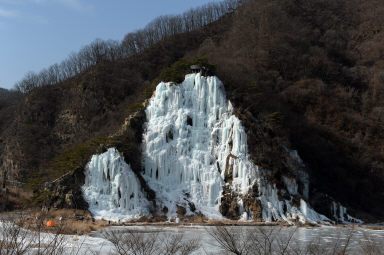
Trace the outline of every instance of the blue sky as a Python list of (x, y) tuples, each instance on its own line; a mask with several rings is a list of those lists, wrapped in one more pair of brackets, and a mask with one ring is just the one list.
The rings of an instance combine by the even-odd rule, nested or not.
[(29, 71), (39, 71), (43, 68), (62, 60), (73, 51), (77, 51), (83, 46), (97, 38), (121, 40), (126, 33), (142, 28), (155, 17), (166, 14), (178, 14), (192, 7), (196, 7), (212, 1), (208, 0), (0, 0), (0, 87), (10, 88)]

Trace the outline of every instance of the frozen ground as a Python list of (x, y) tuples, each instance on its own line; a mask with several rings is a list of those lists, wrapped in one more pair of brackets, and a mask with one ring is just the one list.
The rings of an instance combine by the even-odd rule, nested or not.
[[(312, 228), (301, 227), (297, 228), (293, 227), (280, 227), (276, 226), (270, 227), (238, 226), (231, 228), (231, 232), (239, 234), (254, 230), (256, 228), (260, 228), (268, 232), (272, 229), (275, 237), (277, 236), (281, 240), (285, 240), (294, 232), (293, 237), (291, 242), (292, 246), (297, 246), (304, 248), (310, 244), (318, 244), (327, 251), (329, 251), (336, 245), (343, 246), (350, 235), (351, 231), (353, 231), (349, 245), (348, 254), (364, 254), (361, 248), (365, 243), (370, 242), (381, 248), (381, 252), (384, 252), (384, 230), (373, 230), (358, 228), (354, 229), (324, 226)], [(182, 233), (187, 240), (197, 238), (201, 239), (201, 248), (193, 254), (222, 254), (223, 252), (217, 245), (217, 243), (209, 233), (215, 227), (207, 226), (173, 227), (145, 226), (131, 226), (129, 227), (113, 227), (107, 230), (123, 231), (128, 229), (148, 233), (154, 232), (165, 233)], [(99, 232), (94, 232), (91, 236), (100, 237), (102, 236)], [(256, 235), (261, 236), (261, 232)]]
[[(318, 244), (325, 250), (323, 254), (327, 254), (326, 251), (331, 249), (337, 244), (342, 246), (346, 241), (350, 234), (351, 228), (342, 228), (323, 226), (324, 227), (308, 228), (302, 227), (298, 228), (290, 227), (283, 227), (281, 228), (276, 226), (270, 227), (239, 226), (231, 228), (231, 233), (236, 233), (238, 237), (242, 233), (253, 231), (257, 228), (267, 231), (273, 230), (274, 236), (284, 241), (287, 238), (294, 232), (293, 238), (291, 242), (293, 246), (303, 248), (311, 243)], [(195, 239), (198, 238), (201, 243), (200, 249), (192, 254), (222, 254), (223, 252), (218, 246), (214, 239), (209, 233), (215, 227), (207, 226), (184, 226), (180, 227), (174, 226), (119, 226), (105, 229), (102, 231), (114, 231), (123, 233), (128, 230), (149, 235), (156, 233), (160, 236), (163, 235), (170, 235), (183, 234), (185, 240)], [(81, 255), (90, 254), (113, 254), (114, 248), (111, 242), (105, 239), (102, 232), (93, 232), (89, 235), (79, 236), (68, 235), (63, 237), (63, 243), (65, 248), (66, 254), (77, 254)], [(377, 247), (382, 247), (384, 243), (384, 230), (372, 230), (357, 228), (353, 230), (353, 233), (348, 250), (348, 254), (364, 254), (361, 248), (364, 243), (370, 242), (374, 243)], [(41, 239), (43, 243), (49, 243), (55, 236), (51, 234), (42, 234)], [(258, 236), (262, 234), (256, 230)], [(30, 237), (35, 236), (30, 232)], [(379, 248), (383, 252), (384, 248)], [(32, 250), (29, 254), (33, 254)]]

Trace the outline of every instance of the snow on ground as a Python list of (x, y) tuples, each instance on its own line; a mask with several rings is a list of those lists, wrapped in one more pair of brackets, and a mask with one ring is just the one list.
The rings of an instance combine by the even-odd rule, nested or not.
[[(20, 228), (12, 223), (0, 222), (0, 241), (4, 241), (4, 244), (17, 242), (19, 247), (19, 251), (24, 249), (27, 254), (37, 254), (39, 242), (40, 244), (41, 250), (48, 249), (44, 254), (61, 254), (60, 252), (56, 253), (50, 248), (53, 247), (63, 248), (65, 254), (91, 255), (96, 254), (107, 254), (111, 251), (113, 251), (113, 247), (112, 243), (105, 239), (100, 235), (94, 237), (87, 235), (80, 236), (74, 235), (57, 235), (49, 233), (40, 233)], [(7, 254), (15, 254), (11, 252), (0, 251), (0, 254), (6, 253)], [(16, 233), (17, 238), (12, 238), (12, 234), (14, 234)]]
[[(207, 231), (206, 227), (186, 227), (182, 228), (170, 227), (161, 228), (150, 226), (136, 226), (132, 227), (114, 227), (109, 230), (120, 230), (128, 229), (150, 233), (154, 231), (161, 233), (159, 234), (165, 233), (170, 234), (183, 233), (185, 240), (189, 240), (197, 238), (201, 240), (201, 248), (192, 254), (201, 254), (205, 252), (212, 254), (222, 254), (222, 252), (213, 238)], [(319, 228), (298, 228), (294, 235), (294, 240), (297, 240), (302, 248), (307, 244), (311, 242), (318, 242), (318, 239), (321, 238), (320, 244), (323, 248), (328, 249), (337, 241), (346, 240), (350, 230), (331, 227), (323, 227)], [(79, 255), (91, 254), (94, 252), (99, 252), (99, 254), (108, 254), (109, 252), (113, 252), (113, 245), (108, 241), (101, 237), (82, 236), (78, 237), (74, 236), (67, 236), (67, 250), (70, 254), (79, 249)], [(352, 237), (350, 245), (350, 254), (358, 254), (361, 246), (361, 242), (367, 242), (369, 239), (377, 245), (381, 245), (384, 240), (384, 231), (376, 231), (360, 229), (357, 229)], [(288, 236), (294, 230), (291, 228), (283, 228), (281, 231), (276, 229), (283, 238)], [(240, 231), (249, 231), (251, 227), (236, 227), (243, 229)], [(94, 235), (99, 235), (98, 233), (94, 233)], [(295, 245), (292, 241), (292, 245)]]
[[(301, 227), (297, 228), (293, 227), (281, 227), (277, 226), (267, 227), (241, 226), (233, 227), (233, 231), (247, 232), (258, 227), (268, 231), (273, 230), (280, 240), (284, 240), (293, 232), (292, 246), (298, 246), (304, 249), (309, 243), (318, 244), (327, 251), (333, 248), (332, 244), (339, 242), (339, 246), (344, 244), (350, 234), (351, 228), (342, 228), (326, 226), (311, 228), (307, 228)], [(210, 226), (183, 226), (182, 228), (169, 226), (165, 227), (153, 226), (130, 226), (128, 227), (112, 227), (108, 229), (118, 231), (127, 230), (140, 231), (146, 233), (156, 232), (160, 234), (183, 234), (185, 239), (185, 240), (200, 239), (201, 248), (192, 254), (223, 254), (217, 243), (209, 233), (214, 227)], [(382, 245), (384, 242), (384, 230), (371, 230), (359, 228), (355, 228), (353, 232), (349, 246), (349, 254), (361, 254), (361, 250), (362, 244), (371, 242), (382, 249), (381, 251), (384, 252)], [(91, 244), (99, 239), (92, 238), (93, 240), (88, 243)], [(103, 248), (109, 248), (110, 243)], [(261, 238), (261, 233), (257, 235)], [(98, 233), (94, 233), (94, 235), (99, 235)]]
[[(140, 232), (146, 235), (156, 232), (158, 236), (164, 235), (183, 234), (184, 240), (200, 239), (200, 248), (192, 254), (223, 254), (214, 239), (209, 233), (215, 227), (209, 226), (158, 226), (150, 225), (144, 226), (140, 226), (118, 226), (106, 228), (100, 232), (95, 231), (88, 235), (79, 236), (73, 235), (67, 235), (63, 236), (63, 243), (65, 254), (89, 255), (94, 254), (114, 254), (114, 245), (103, 237), (102, 231), (116, 231), (121, 232), (128, 230), (135, 232)], [(270, 227), (264, 226), (237, 226), (232, 228), (231, 233), (244, 233), (256, 230), (257, 231), (261, 229), (269, 231), (274, 231), (274, 239), (278, 236), (279, 240), (285, 240), (292, 233), (294, 233), (291, 244), (295, 247), (299, 247), (303, 248), (310, 243), (315, 244), (319, 244), (325, 251), (330, 249), (338, 242), (339, 246), (343, 245), (349, 235), (353, 231), (349, 246), (349, 254), (361, 254), (361, 247), (369, 243), (373, 244), (383, 251), (382, 244), (384, 241), (384, 230), (372, 230), (360, 228), (342, 228), (325, 226), (312, 228), (307, 228), (301, 227), (297, 228), (293, 227), (284, 227), (274, 226)], [(55, 238), (55, 234), (41, 233), (40, 238), (42, 244), (49, 244)], [(27, 231), (23, 231), (27, 233), (25, 241), (37, 245), (37, 235), (35, 232)], [(4, 225), (9, 223), (0, 223), (0, 229), (4, 230)], [(0, 231), (0, 239), (4, 238), (4, 231)], [(34, 254), (35, 250), (30, 250), (28, 254)], [(256, 236), (262, 237), (261, 233)]]

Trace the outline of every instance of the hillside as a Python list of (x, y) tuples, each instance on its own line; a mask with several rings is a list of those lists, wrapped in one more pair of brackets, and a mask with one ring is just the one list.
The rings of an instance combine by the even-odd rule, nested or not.
[[(293, 4), (281, 1), (254, 1), (249, 8), (240, 10), (228, 35), (215, 50), (202, 48), (199, 54), (211, 55), (211, 62), (219, 63), (217, 73), (228, 86), (227, 90), (232, 92), (231, 99), (240, 107), (249, 111), (263, 123), (271, 123), (263, 131), (268, 134), (265, 149), (256, 138), (252, 149), (257, 163), (270, 169), (275, 161), (283, 164), (274, 169), (284, 169), (284, 164), (281, 160), (280, 151), (274, 144), (283, 144), (280, 140), (286, 140), (291, 147), (297, 150), (307, 166), (314, 189), (312, 191), (313, 204), (318, 211), (322, 213), (321, 193), (328, 194), (352, 207), (377, 215), (382, 217), (384, 161), (383, 146), (383, 88), (381, 53), (383, 20), (378, 18), (383, 11), (383, 4), (377, 1), (297, 1)], [(249, 133), (259, 133), (259, 127), (249, 127)]]
[[(0, 148), (1, 172), (8, 171), (9, 178), (27, 182), (38, 172), (52, 169), (53, 160), (65, 152), (96, 138), (107, 137), (118, 133), (124, 120), (137, 109), (137, 105), (143, 102), (154, 88), (153, 82), (162, 70), (181, 58), (189, 59), (204, 56), (216, 66), (215, 74), (222, 80), (229, 98), (234, 105), (236, 114), (244, 124), (248, 135), (248, 144), (252, 160), (260, 167), (271, 170), (269, 178), (279, 186), (282, 182), (282, 173), (289, 172), (291, 164), (287, 149), (296, 149), (303, 160), (311, 182), (310, 202), (318, 212), (328, 214), (326, 206), (331, 197), (349, 208), (354, 216), (370, 221), (383, 220), (384, 183), (384, 83), (382, 58), (384, 34), (384, 5), (378, 1), (350, 1), (312, 0), (308, 1), (252, 0), (232, 13), (201, 29), (177, 35), (160, 41), (142, 52), (120, 60), (102, 62), (73, 77), (55, 85), (36, 88), (24, 96), (18, 104), (4, 107), (0, 111)], [(44, 175), (47, 181), (61, 174), (53, 171), (52, 176)], [(132, 141), (132, 131), (124, 133), (126, 140)]]
[(17, 103), (21, 96), (22, 95), (18, 92), (14, 90), (9, 90), (1, 88), (0, 89), (0, 109), (4, 108), (6, 107)]

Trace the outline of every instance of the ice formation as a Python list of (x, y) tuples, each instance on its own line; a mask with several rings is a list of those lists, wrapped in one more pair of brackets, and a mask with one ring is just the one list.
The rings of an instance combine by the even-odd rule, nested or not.
[(85, 178), (85, 183), (83, 187), (83, 196), (88, 203), (90, 212), (97, 218), (102, 218), (106, 220), (114, 220), (114, 221), (131, 219), (137, 217), (149, 214), (149, 203), (141, 189), (140, 183), (131, 168), (120, 154), (115, 148), (111, 148), (99, 155), (93, 155), (91, 160), (86, 167)]
[(353, 217), (347, 213), (347, 209), (338, 202), (333, 201), (331, 205), (331, 208), (333, 219), (337, 220), (337, 221), (345, 224), (352, 223), (356, 223), (360, 224), (364, 222), (363, 221), (359, 219)]
[[(251, 218), (251, 212), (244, 211), (242, 197), (247, 194), (253, 185), (257, 184), (259, 193), (257, 198), (262, 206), (262, 217), (265, 221), (284, 220), (290, 222), (294, 220), (314, 222), (327, 219), (309, 207), (304, 200), (300, 200), (300, 205), (293, 206), (290, 200), (280, 201), (277, 188), (263, 179), (257, 166), (250, 161), (247, 149), (247, 135), (239, 119), (234, 115), (232, 105), (226, 98), (224, 87), (217, 77), (205, 77), (198, 73), (186, 75), (184, 82), (178, 84), (161, 82), (157, 87), (154, 95), (150, 100), (146, 109), (147, 120), (143, 137), (142, 151), (143, 155), (143, 170), (142, 175), (147, 184), (156, 194), (156, 204), (159, 210), (171, 217), (176, 215), (178, 209), (185, 208), (188, 215), (198, 211), (210, 218), (221, 218), (220, 207), (224, 185), (229, 185), (230, 189), (238, 194), (239, 213), (244, 221)], [(109, 213), (120, 219), (149, 213), (147, 200), (134, 173), (115, 149), (110, 149), (103, 154), (94, 156), (88, 166), (86, 174), (86, 183), (84, 187), (84, 195), (90, 206), (91, 212), (104, 217)], [(283, 178), (290, 197), (298, 194), (298, 185), (294, 179)]]
[[(155, 95), (150, 101), (146, 110), (147, 120), (146, 127), (143, 139), (144, 177), (152, 189), (156, 192), (159, 205), (167, 207), (169, 215), (175, 215), (177, 205), (193, 203), (196, 209), (209, 217), (221, 217), (219, 210), (224, 185), (228, 182), (226, 178), (230, 175), (230, 183), (232, 190), (239, 194), (240, 215), (243, 211), (241, 196), (247, 193), (254, 183), (258, 184), (260, 192), (259, 196), (262, 206), (262, 216), (265, 221), (280, 220), (288, 221), (298, 218), (303, 221), (316, 221), (326, 219), (312, 210), (303, 200), (299, 209), (293, 206), (287, 201), (279, 201), (276, 187), (261, 180), (258, 167), (250, 161), (247, 149), (247, 135), (240, 121), (233, 113), (233, 108), (231, 104), (226, 98), (225, 91), (221, 82), (217, 77), (205, 77), (200, 74), (188, 74), (182, 84), (161, 83), (157, 86)], [(297, 192), (297, 183), (289, 182), (288, 189), (293, 193)], [(248, 219), (251, 213), (245, 212), (242, 219)]]
[[(260, 196), (260, 200), (262, 205), (262, 216), (263, 220), (268, 222), (273, 221), (285, 221), (289, 223), (297, 220), (303, 223), (307, 222), (314, 223), (324, 222), (330, 220), (325, 216), (320, 214), (315, 211), (309, 206), (305, 200), (300, 199), (300, 204), (298, 207), (294, 206), (290, 200), (281, 201), (278, 196), (278, 189), (273, 185), (262, 181)], [(285, 184), (288, 191), (293, 190), (297, 191), (297, 185), (292, 178), (288, 186), (286, 182)]]
[(209, 217), (220, 217), (219, 208), (225, 172), (231, 165), (233, 172), (233, 180), (232, 185), (244, 194), (256, 179), (257, 170), (247, 158), (247, 147), (246, 134), (239, 120), (232, 113), (232, 106), (226, 99), (222, 83), (215, 77), (204, 77), (199, 74), (191, 74), (186, 76), (185, 81), (177, 86), (171, 83), (161, 83), (157, 86), (155, 95), (150, 101), (146, 110), (147, 120), (143, 143), (143, 152), (145, 171), (144, 176), (152, 189), (156, 191), (158, 199), (162, 205), (167, 207), (170, 215), (175, 213), (177, 204), (184, 204), (188, 201), (193, 203), (198, 210)]

